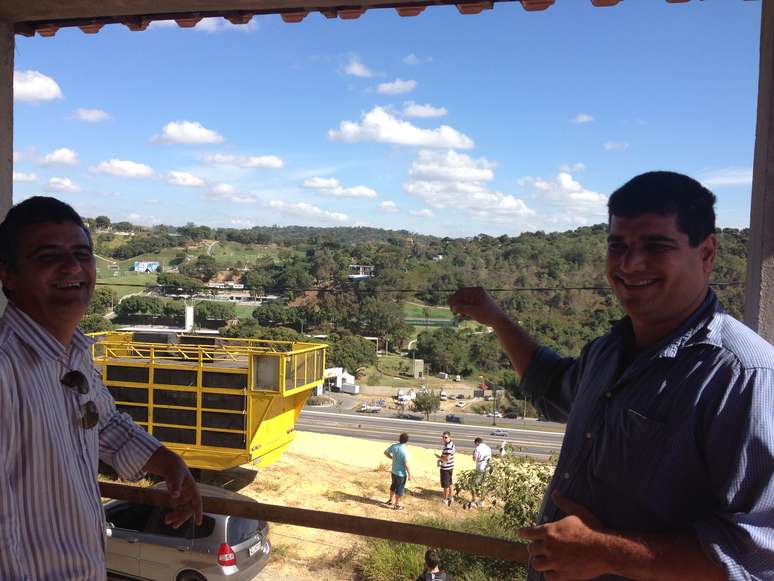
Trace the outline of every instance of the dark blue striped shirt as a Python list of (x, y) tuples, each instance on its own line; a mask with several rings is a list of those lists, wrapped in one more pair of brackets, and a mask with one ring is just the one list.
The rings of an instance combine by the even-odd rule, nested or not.
[[(78, 330), (68, 350), (35, 321), (9, 303), (0, 321), (0, 577), (3, 581), (20, 580), (97, 580), (105, 578), (105, 523), (97, 482), (98, 459), (108, 462), (125, 479), (133, 480), (142, 476), (144, 465), (160, 444), (126, 415), (117, 411), (112, 398), (92, 364), (89, 340)], [(76, 369), (88, 377), (89, 391), (85, 396), (61, 384), (62, 375)], [(80, 405), (94, 400), (100, 416), (98, 425), (87, 431), (78, 420)]]
[[(630, 321), (624, 318), (610, 332), (587, 345), (578, 359), (563, 358), (547, 348), (538, 349), (522, 383), (540, 410), (552, 420), (567, 422), (566, 434), (556, 471), (541, 509), (540, 522), (556, 521), (564, 516), (549, 498), (554, 489), (589, 508), (608, 528), (624, 532), (694, 533), (709, 558), (721, 563), (731, 580), (774, 580), (774, 347), (721, 309), (712, 290), (702, 306), (679, 329), (654, 348), (640, 354), (627, 366), (624, 362), (625, 346), (633, 341)], [(530, 579), (540, 579), (540, 574), (530, 570)]]

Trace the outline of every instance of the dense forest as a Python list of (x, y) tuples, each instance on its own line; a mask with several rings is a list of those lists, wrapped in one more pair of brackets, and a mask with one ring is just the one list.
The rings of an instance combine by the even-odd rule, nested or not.
[[(517, 320), (541, 342), (567, 354), (577, 354), (584, 343), (605, 332), (612, 321), (624, 315), (608, 287), (603, 271), (607, 230), (604, 224), (555, 233), (532, 232), (513, 237), (480, 235), (472, 238), (444, 238), (368, 228), (257, 227), (248, 230), (216, 229), (190, 224), (181, 227), (159, 226), (149, 230), (121, 223), (121, 228), (134, 232), (117, 244), (111, 233), (115, 227), (103, 216), (87, 222), (94, 230), (97, 250), (119, 259), (156, 253), (165, 248), (179, 248), (176, 258), (168, 262), (158, 280), (162, 292), (169, 285), (195, 292), (217, 272), (231, 269), (232, 280), (239, 280), (256, 294), (271, 292), (282, 295), (284, 301), (255, 308), (252, 319), (233, 324), (225, 332), (233, 336), (291, 338), (300, 334), (332, 334), (336, 337), (377, 336), (396, 351), (404, 348), (417, 331), (405, 321), (404, 303), (415, 302), (419, 309), (445, 305), (448, 295), (460, 286), (480, 285), (488, 288), (510, 316)], [(418, 332), (415, 355), (426, 359), (435, 371), (468, 374), (483, 372), (503, 374), (507, 365), (492, 334), (469, 323), (460, 325), (456, 320), (449, 326)], [(726, 309), (739, 318), (743, 311), (743, 286), (746, 264), (747, 230), (719, 229), (719, 250), (713, 281)], [(264, 251), (256, 261), (245, 261), (244, 255), (214, 257), (201, 253), (200, 245), (204, 240), (226, 242)], [(348, 277), (350, 264), (374, 265), (374, 276), (353, 284)]]

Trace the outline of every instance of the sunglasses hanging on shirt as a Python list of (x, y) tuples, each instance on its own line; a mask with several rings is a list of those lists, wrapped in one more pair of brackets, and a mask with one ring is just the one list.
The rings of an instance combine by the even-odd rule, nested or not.
[[(89, 385), (86, 377), (81, 371), (73, 370), (66, 373), (61, 379), (61, 383), (68, 388), (74, 390), (81, 395), (85, 395), (89, 393)], [(79, 422), (83, 428), (87, 430), (95, 427), (99, 420), (99, 414), (96, 405), (94, 401), (89, 400), (80, 406), (79, 411)]]

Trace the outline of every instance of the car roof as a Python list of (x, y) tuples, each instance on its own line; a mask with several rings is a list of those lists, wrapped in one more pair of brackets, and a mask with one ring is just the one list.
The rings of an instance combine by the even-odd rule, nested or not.
[[(199, 489), (202, 496), (209, 496), (217, 498), (257, 502), (256, 500), (243, 494), (225, 489), (217, 486), (200, 483), (198, 483)], [(158, 482), (151, 487), (155, 489), (166, 489), (166, 482)]]

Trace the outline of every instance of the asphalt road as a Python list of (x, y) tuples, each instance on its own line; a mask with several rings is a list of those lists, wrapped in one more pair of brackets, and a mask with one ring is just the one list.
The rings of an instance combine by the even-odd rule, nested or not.
[[(442, 431), (447, 430), (451, 432), (458, 451), (472, 454), (474, 438), (480, 437), (497, 453), (501, 441), (505, 440), (516, 453), (545, 458), (560, 451), (564, 433), (501, 426), (471, 425), (419, 420), (409, 420), (384, 417), (374, 414), (359, 414), (331, 411), (323, 411), (304, 409), (296, 425), (297, 430), (392, 442), (397, 441), (399, 433), (406, 431), (409, 435), (411, 444), (429, 448), (440, 448)], [(503, 429), (506, 436), (495, 436), (490, 433), (495, 429)]]

